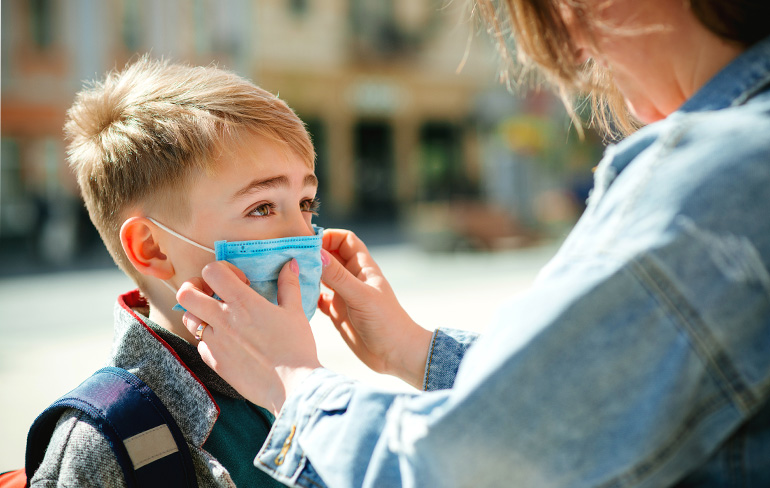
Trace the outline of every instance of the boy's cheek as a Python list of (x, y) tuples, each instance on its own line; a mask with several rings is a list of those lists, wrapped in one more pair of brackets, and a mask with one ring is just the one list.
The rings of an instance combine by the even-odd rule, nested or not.
[(214, 255), (209, 254), (205, 256), (189, 255), (198, 253), (187, 253), (186, 255), (174, 256), (173, 260), (176, 278), (181, 282), (190, 280), (191, 278), (200, 277), (202, 276), (202, 271), (205, 266), (215, 261)]

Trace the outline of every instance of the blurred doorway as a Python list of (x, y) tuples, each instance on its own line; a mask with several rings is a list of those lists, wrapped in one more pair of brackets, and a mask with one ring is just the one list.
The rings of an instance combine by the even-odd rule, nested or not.
[(462, 131), (460, 126), (451, 122), (435, 121), (425, 122), (420, 131), (420, 200), (427, 201), (449, 201), (456, 198), (468, 197), (471, 192), (471, 185), (464, 166), (462, 142)]
[(358, 217), (383, 221), (396, 220), (397, 204), (395, 196), (394, 181), (395, 164), (394, 159), (394, 142), (393, 129), (390, 123), (386, 121), (375, 121), (367, 120), (358, 122), (354, 129), (355, 170), (356, 172), (355, 193), (356, 208), (354, 214)]

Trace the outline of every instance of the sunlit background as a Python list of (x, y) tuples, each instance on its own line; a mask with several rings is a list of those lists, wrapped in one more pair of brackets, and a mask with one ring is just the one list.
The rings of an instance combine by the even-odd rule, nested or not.
[[(193, 64), (215, 64), (237, 72), (286, 100), (307, 124), (316, 148), (322, 226), (341, 226), (355, 229), (396, 274), (394, 286), (428, 320), (437, 316), (418, 307), (434, 307), (443, 323), (477, 329), (494, 303), (473, 306), (483, 311), (470, 316), (462, 297), (489, 298), (488, 288), (507, 292), (529, 280), (580, 215), (602, 147), (591, 131), (581, 143), (560, 102), (545, 90), (510, 93), (497, 80), (499, 64), (492, 42), (463, 0), (2, 0), (2, 143), (0, 181), (0, 376), (3, 393), (0, 408), (0, 471), (17, 467), (23, 458), (23, 434), (36, 413), (96, 368), (108, 352), (95, 350), (109, 343), (111, 308), (116, 294), (132, 287), (112, 263), (87, 216), (66, 162), (62, 128), (67, 110), (84, 81), (97, 79), (144, 53)], [(413, 285), (429, 273), (443, 281), (426, 294), (426, 287)], [(470, 276), (495, 276), (497, 281), (470, 278), (479, 296), (466, 289)], [(442, 315), (449, 302), (466, 310)], [(329, 362), (345, 354), (336, 349)], [(342, 361), (339, 369), (356, 369)]]

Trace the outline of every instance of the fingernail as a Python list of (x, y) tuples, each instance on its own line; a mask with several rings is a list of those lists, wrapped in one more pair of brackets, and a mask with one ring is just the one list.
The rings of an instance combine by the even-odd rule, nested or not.
[(321, 249), (321, 253), (322, 267), (326, 267), (330, 264), (331, 260), (331, 257), (327, 250)]
[(290, 263), (290, 267), (291, 271), (298, 275), (299, 273), (299, 269), (297, 261), (293, 258)]

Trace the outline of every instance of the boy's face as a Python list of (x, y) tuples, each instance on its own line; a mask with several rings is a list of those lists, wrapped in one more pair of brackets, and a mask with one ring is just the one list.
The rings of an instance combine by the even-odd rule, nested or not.
[[(243, 137), (236, 148), (226, 148), (216, 161), (216, 169), (213, 175), (201, 174), (188, 188), (186, 196), (190, 210), (190, 217), (185, 224), (165, 223), (171, 228), (190, 239), (212, 249), (217, 240), (240, 241), (314, 235), (311, 220), (317, 208), (317, 180), (312, 169), (302, 160), (286, 147), (263, 136), (250, 134)], [(214, 255), (181, 240), (167, 233), (163, 233), (164, 247), (174, 267), (175, 275), (170, 281), (177, 288), (186, 280), (200, 275), (201, 269), (214, 260)]]

